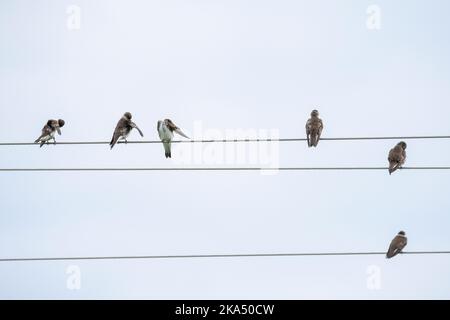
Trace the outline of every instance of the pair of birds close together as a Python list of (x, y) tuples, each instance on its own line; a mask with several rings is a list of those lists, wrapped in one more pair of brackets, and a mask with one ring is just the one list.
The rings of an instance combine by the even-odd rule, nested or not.
[[(316, 109), (311, 112), (311, 118), (307, 120), (306, 126), (306, 130), (307, 142), (309, 147), (317, 147), (323, 130), (323, 122), (319, 117), (319, 113)], [(389, 174), (391, 174), (402, 167), (406, 160), (406, 152), (407, 144), (401, 140), (394, 148), (390, 150), (388, 158), (389, 164)]]
[[(171, 158), (171, 143), (174, 137), (174, 132), (188, 139), (191, 139), (186, 135), (169, 119), (167, 119), (158, 121), (157, 126), (157, 130), (160, 138), (163, 143), (166, 158)], [(127, 111), (119, 121), (115, 129), (110, 145), (112, 149), (119, 139), (126, 140), (132, 129), (136, 128), (143, 138), (143, 133), (132, 120), (132, 115)]]
[[(157, 128), (160, 138), (163, 143), (166, 158), (171, 158), (171, 143), (174, 136), (174, 132), (188, 139), (190, 138), (182, 132), (169, 118), (162, 121), (158, 121)], [(132, 114), (127, 111), (118, 122), (113, 134), (110, 144), (111, 150), (120, 139), (127, 141), (126, 140), (132, 129), (136, 129), (143, 138), (143, 133), (136, 124), (132, 120)], [(55, 136), (56, 132), (61, 136), (61, 132), (60, 128), (64, 126), (65, 122), (61, 119), (57, 120), (49, 120), (42, 130), (41, 136), (34, 143), (40, 143), (40, 148), (46, 143), (52, 140), (56, 143)]]

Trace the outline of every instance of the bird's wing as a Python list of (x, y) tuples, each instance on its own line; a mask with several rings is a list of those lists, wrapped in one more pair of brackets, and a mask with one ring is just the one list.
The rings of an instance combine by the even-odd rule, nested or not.
[(390, 246), (386, 255), (388, 257), (386, 258), (391, 258), (395, 256), (396, 255), (395, 251), (396, 253), (396, 246), (394, 242), (394, 240), (390, 245)]
[(111, 149), (113, 148), (119, 139), (121, 135), (120, 130), (116, 129), (113, 134), (113, 136), (110, 143)]
[(123, 129), (125, 122), (124, 124), (124, 119), (120, 119), (118, 123), (117, 124), (115, 129), (110, 143), (111, 149), (112, 149), (119, 139), (121, 137), (122, 133), (122, 127)]
[(403, 241), (404, 240), (402, 237), (396, 236), (392, 241), (389, 248), (387, 255), (388, 258), (391, 258), (395, 256), (399, 253), (400, 253), (406, 244), (405, 243), (402, 247)]
[(175, 132), (181, 136), (186, 138), (189, 139), (190, 139), (187, 135), (182, 132), (180, 128), (175, 125), (170, 119), (167, 119), (167, 127), (168, 127), (170, 131)]
[(306, 133), (309, 134), (310, 134), (311, 131), (312, 121), (311, 119), (308, 119), (306, 123)]
[(392, 173), (398, 169), (402, 166), (404, 162), (402, 154), (402, 151), (398, 150), (398, 148), (397, 147), (390, 150), (388, 158), (389, 162), (389, 171)]
[(318, 126), (318, 130), (316, 139), (315, 143), (316, 147), (321, 137), (321, 135), (323, 128), (323, 123), (321, 119), (319, 119)]
[(53, 130), (52, 129), (50, 126), (46, 125), (47, 126), (44, 126), (41, 132), (41, 134), (38, 139), (35, 140), (35, 143), (39, 142), (43, 137), (47, 136), (52, 133)]
[(310, 140), (311, 128), (311, 119), (310, 119), (308, 120), (307, 120), (305, 128), (306, 128), (306, 134), (308, 146), (311, 147), (312, 145)]
[(130, 121), (130, 125), (131, 127), (137, 129), (135, 130), (139, 130), (138, 131), (141, 136), (141, 137), (145, 137), (144, 136), (142, 132), (139, 128), (135, 123)]
[(388, 160), (393, 162), (394, 161), (398, 161), (398, 158), (395, 148), (389, 151)]
[(163, 138), (162, 137), (162, 131), (161, 133), (162, 125), (163, 121), (159, 120), (157, 123), (157, 130), (159, 137), (162, 141)]
[(189, 139), (190, 139), (187, 135), (182, 132), (181, 129), (178, 128), (177, 127), (174, 131), (181, 136), (186, 138)]
[(406, 237), (402, 237), (399, 241), (398, 246), (399, 251), (401, 251), (406, 247), (407, 243), (407, 239)]
[(319, 135), (321, 134), (324, 127), (323, 122), (320, 118), (319, 121), (319, 125), (318, 132), (319, 130)]

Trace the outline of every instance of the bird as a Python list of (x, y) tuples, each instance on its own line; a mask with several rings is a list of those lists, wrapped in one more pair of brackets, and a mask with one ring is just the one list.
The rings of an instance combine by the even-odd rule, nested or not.
[(401, 140), (394, 148), (390, 150), (388, 158), (389, 164), (389, 173), (390, 175), (394, 172), (399, 169), (404, 165), (406, 158), (406, 152), (407, 144)]
[(131, 113), (130, 112), (126, 112), (118, 122), (113, 134), (113, 136), (110, 143), (110, 148), (112, 149), (120, 138), (126, 141), (127, 143), (127, 138), (133, 128), (137, 129), (142, 138), (144, 136), (142, 132), (137, 126), (135, 123), (131, 121), (132, 117)]
[(56, 143), (55, 135), (56, 131), (60, 136), (61, 134), (61, 129), (59, 129), (65, 125), (65, 121), (61, 119), (57, 119), (59, 120), (48, 120), (46, 124), (43, 128), (41, 134), (38, 139), (35, 140), (35, 143), (40, 143), (40, 147), (41, 147), (46, 143), (48, 143), (48, 141), (53, 140), (55, 145)]
[(406, 234), (404, 231), (400, 231), (397, 235), (392, 241), (389, 248), (387, 253), (386, 256), (387, 259), (390, 259), (397, 255), (397, 254), (401, 253), (407, 244), (407, 239)]
[(169, 119), (164, 119), (166, 120), (161, 120), (157, 122), (157, 130), (160, 138), (163, 143), (166, 158), (171, 158), (171, 143), (175, 134), (172, 132), (175, 132), (184, 138), (191, 139), (186, 135)]
[(317, 147), (318, 144), (320, 139), (323, 128), (323, 123), (321, 119), (319, 118), (319, 114), (318, 110), (313, 110), (311, 113), (311, 118), (307, 121), (306, 125), (306, 129), (307, 141), (309, 147)]

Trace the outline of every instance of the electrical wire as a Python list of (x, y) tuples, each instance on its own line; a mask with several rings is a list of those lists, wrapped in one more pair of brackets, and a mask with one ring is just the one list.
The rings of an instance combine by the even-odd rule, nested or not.
[[(171, 143), (239, 143), (262, 142), (296, 142), (307, 141), (307, 138), (285, 138), (273, 139), (269, 138), (265, 139), (256, 138), (254, 139), (248, 138), (250, 139), (215, 139), (207, 140), (209, 139), (201, 140), (175, 140)], [(432, 136), (390, 136), (368, 137), (351, 137), (321, 138), (321, 141), (349, 141), (372, 140), (412, 140), (435, 139), (450, 139), (450, 135), (436, 135)], [(109, 145), (110, 141), (74, 141), (72, 142), (56, 142), (56, 144), (50, 143), (48, 145)], [(28, 146), (39, 145), (39, 143), (29, 142), (1, 142), (0, 146)], [(126, 142), (122, 141), (117, 142), (120, 144), (159, 144), (163, 142), (159, 140), (144, 140), (142, 141), (130, 141)]]
[[(68, 257), (46, 257), (24, 258), (1, 258), (0, 262), (27, 262), (50, 261), (72, 261), (95, 260), (149, 260), (153, 259), (156, 260), (179, 259), (204, 259), (227, 258), (253, 258), (276, 257), (317, 257), (322, 256), (326, 257), (335, 256), (359, 256), (382, 255), (386, 255), (386, 252), (322, 252), (320, 253), (276, 253), (236, 254), (206, 254), (184, 255), (146, 255), (138, 256), (140, 255), (120, 256), (90, 256)], [(450, 254), (450, 251), (417, 251), (413, 252), (403, 252), (402, 255), (445, 255)]]
[[(129, 171), (361, 171), (384, 170), (388, 170), (388, 167), (282, 167), (278, 168), (272, 167), (213, 167), (206, 168), (198, 167), (175, 167), (171, 168), (165, 167), (138, 167), (134, 168), (0, 168), (0, 172), (69, 172), (84, 171), (88, 172)], [(404, 167), (398, 170), (450, 170), (450, 166), (425, 166), (423, 167)]]

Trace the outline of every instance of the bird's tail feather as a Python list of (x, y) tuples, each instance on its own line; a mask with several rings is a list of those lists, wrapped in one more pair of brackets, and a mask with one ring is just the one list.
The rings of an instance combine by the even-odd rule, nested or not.
[(179, 134), (181, 136), (185, 138), (190, 139), (186, 134), (181, 131), (182, 130), (178, 128), (174, 130), (176, 131), (175, 132)]
[(387, 252), (386, 257), (388, 259), (390, 259), (396, 256), (399, 252), (398, 250), (392, 250), (391, 252), (391, 250)]
[(39, 136), (35, 141), (35, 143), (36, 143), (40, 142), (43, 137), (45, 136), (43, 135)]
[(171, 158), (171, 143), (169, 142), (164, 142), (163, 145), (164, 145), (165, 155), (166, 158)]
[(391, 161), (389, 168), (389, 173), (391, 174), (393, 173), (399, 168), (400, 164), (395, 162), (396, 163), (392, 162)]
[(115, 145), (117, 141), (117, 139), (116, 141), (114, 135), (111, 140), (109, 146), (110, 144), (110, 149), (112, 149)]
[(314, 143), (314, 147), (317, 147), (319, 142), (319, 137), (318, 134), (315, 138)]
[(312, 147), (316, 147), (317, 145), (316, 139), (316, 135), (314, 134), (312, 134), (310, 138), (311, 142), (310, 142)]

